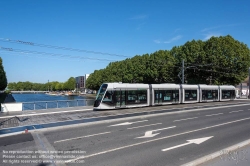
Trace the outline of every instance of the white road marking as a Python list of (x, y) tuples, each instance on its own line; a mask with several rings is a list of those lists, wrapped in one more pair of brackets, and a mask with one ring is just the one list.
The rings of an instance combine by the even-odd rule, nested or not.
[(116, 148), (105, 151), (99, 152), (100, 153), (96, 153), (89, 155), (81, 156), (77, 158), (71, 159), (64, 162), (67, 163), (81, 159), (86, 158), (92, 157), (95, 156), (102, 154), (106, 154), (107, 153), (112, 152), (123, 149), (131, 147), (140, 145), (157, 141), (161, 140), (178, 136), (186, 134), (193, 133), (199, 131), (200, 131), (217, 127), (223, 126), (229, 124), (230, 124), (247, 120), (250, 120), (250, 117), (242, 119), (241, 119), (224, 123), (216, 125), (206, 127), (194, 130), (192, 130), (185, 132), (176, 134), (169, 136), (158, 138), (150, 140), (145, 141), (143, 142), (132, 144), (129, 145)]
[(239, 110), (237, 111), (232, 111), (228, 113), (232, 113), (241, 112), (245, 110)]
[(174, 128), (177, 126), (170, 126), (172, 127), (163, 128), (149, 131), (146, 131), (144, 136), (138, 137), (136, 138), (146, 138), (153, 137), (161, 133), (156, 133), (154, 134), (151, 132), (163, 130)]
[(141, 120), (143, 121), (130, 122), (126, 122), (113, 125), (108, 126), (108, 127), (117, 126), (131, 125), (131, 124), (143, 122), (147, 121), (149, 120)]
[(193, 119), (199, 118), (197, 117), (193, 117), (191, 118), (182, 119), (178, 120), (174, 120), (173, 122), (183, 121)]
[(72, 138), (61, 140), (53, 142), (56, 143), (67, 141), (79, 139), (83, 138), (92, 137), (93, 136), (107, 134), (112, 132), (105, 132), (103, 133), (94, 134), (90, 135), (84, 136)]
[(197, 138), (199, 139), (186, 140), (189, 142), (186, 143), (171, 147), (170, 148), (162, 149), (162, 151), (166, 151), (174, 149), (180, 147), (185, 146), (190, 144), (194, 144), (192, 143), (196, 144), (200, 144), (204, 142), (213, 137), (214, 136), (209, 136), (211, 137)]
[(205, 115), (208, 116), (214, 116), (223, 114), (225, 113), (217, 113), (219, 114), (215, 114)]
[(128, 128), (126, 129), (132, 129), (145, 127), (150, 126), (158, 125), (159, 124), (163, 124), (161, 123), (156, 123), (154, 124), (153, 124), (141, 126), (134, 127)]

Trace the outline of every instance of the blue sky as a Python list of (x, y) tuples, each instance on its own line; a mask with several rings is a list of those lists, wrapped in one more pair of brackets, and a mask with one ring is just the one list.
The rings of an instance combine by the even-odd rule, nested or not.
[[(0, 56), (3, 60), (3, 65), (9, 82), (28, 81), (42, 83), (49, 81), (56, 81), (63, 82), (72, 76), (74, 77), (92, 73), (94, 70), (98, 70), (106, 67), (109, 62), (121, 60), (131, 57), (148, 53), (152, 53), (158, 50), (169, 50), (174, 46), (182, 45), (186, 42), (192, 40), (206, 40), (213, 36), (221, 36), (230, 35), (237, 40), (250, 46), (250, 1), (246, 0), (237, 1), (235, 0), (211, 0), (207, 1), (195, 0), (186, 1), (182, 0), (97, 0), (76, 0), (72, 1), (68, 0), (43, 0), (38, 1), (30, 0), (0, 0)], [(48, 46), (54, 46), (74, 49), (78, 50), (70, 50), (50, 48)], [(17, 43), (14, 41), (32, 42), (33, 45)], [(101, 52), (108, 54), (93, 53), (87, 51)], [(11, 52), (2, 48), (12, 48)], [(109, 54), (122, 55), (127, 57), (110, 55)], [(40, 46), (45, 44), (45, 48)]]

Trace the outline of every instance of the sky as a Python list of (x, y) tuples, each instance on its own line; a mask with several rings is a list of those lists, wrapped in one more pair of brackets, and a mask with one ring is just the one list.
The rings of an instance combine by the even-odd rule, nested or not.
[(73, 0), (4, 0), (0, 0), (0, 56), (2, 59), (8, 82), (28, 81), (38, 83), (44, 83), (54, 81), (64, 82), (71, 77), (83, 76), (92, 73), (96, 70), (103, 69), (111, 62), (123, 60), (134, 56), (153, 53), (159, 50), (169, 50), (175, 46), (180, 46), (191, 40), (201, 40), (205, 41), (214, 36), (223, 36), (230, 35), (235, 39), (246, 44), (250, 48), (250, 0), (244, 0), (239, 1), (233, 0), (211, 0), (207, 1), (195, 0), (183, 1), (185, 0)]

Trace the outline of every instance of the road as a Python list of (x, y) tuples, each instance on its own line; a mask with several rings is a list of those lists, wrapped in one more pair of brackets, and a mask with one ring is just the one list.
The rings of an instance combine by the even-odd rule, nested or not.
[[(104, 121), (95, 122), (95, 123), (64, 127), (54, 129), (38, 130), (34, 132), (17, 136), (13, 136), (0, 138), (0, 145), (2, 150), (0, 156), (2, 161), (1, 165), (10, 165), (16, 158), (19, 166), (24, 165), (40, 165), (34, 164), (21, 163), (17, 156), (21, 153), (29, 157), (29, 152), (23, 153), (28, 150), (34, 154), (34, 162), (38, 159), (38, 155), (40, 154), (41, 159), (46, 160), (51, 163), (46, 165), (69, 165), (104, 166), (125, 166), (129, 165), (158, 166), (179, 166), (215, 152), (220, 151), (225, 148), (246, 140), (250, 139), (250, 103), (248, 104), (240, 104), (233, 106), (226, 106), (211, 108), (204, 108), (195, 111), (191, 110), (180, 112), (175, 112), (126, 118)], [(54, 164), (64, 157), (67, 163)], [(10, 159), (13, 150), (17, 155)], [(57, 156), (57, 159), (48, 157), (49, 155), (53, 156)], [(26, 156), (20, 156), (22, 160)], [(33, 153), (39, 150), (40, 153)], [(26, 162), (31, 162), (30, 159)], [(22, 152), (16, 152), (17, 150)]]

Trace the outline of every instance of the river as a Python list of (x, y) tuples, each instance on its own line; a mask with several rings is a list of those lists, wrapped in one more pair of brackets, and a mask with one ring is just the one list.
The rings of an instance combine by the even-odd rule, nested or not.
[(88, 99), (92, 99), (94, 98), (90, 98), (86, 96), (73, 96), (57, 95), (59, 96), (55, 95), (49, 95), (41, 93), (42, 94), (35, 94), (31, 93), (33, 94), (12, 94), (12, 95), (16, 101), (17, 102), (26, 102), (43, 101), (49, 101), (66, 100), (71, 100)]
[(20, 102), (23, 103), (23, 110), (34, 110), (41, 109), (60, 108), (66, 107), (85, 106), (93, 106), (94, 100), (95, 99), (94, 96), (91, 97), (87, 95), (83, 96), (75, 96), (55, 95), (51, 95), (40, 93), (42, 94), (36, 93), (38, 94), (12, 94), (12, 95), (16, 101), (16, 102)]

